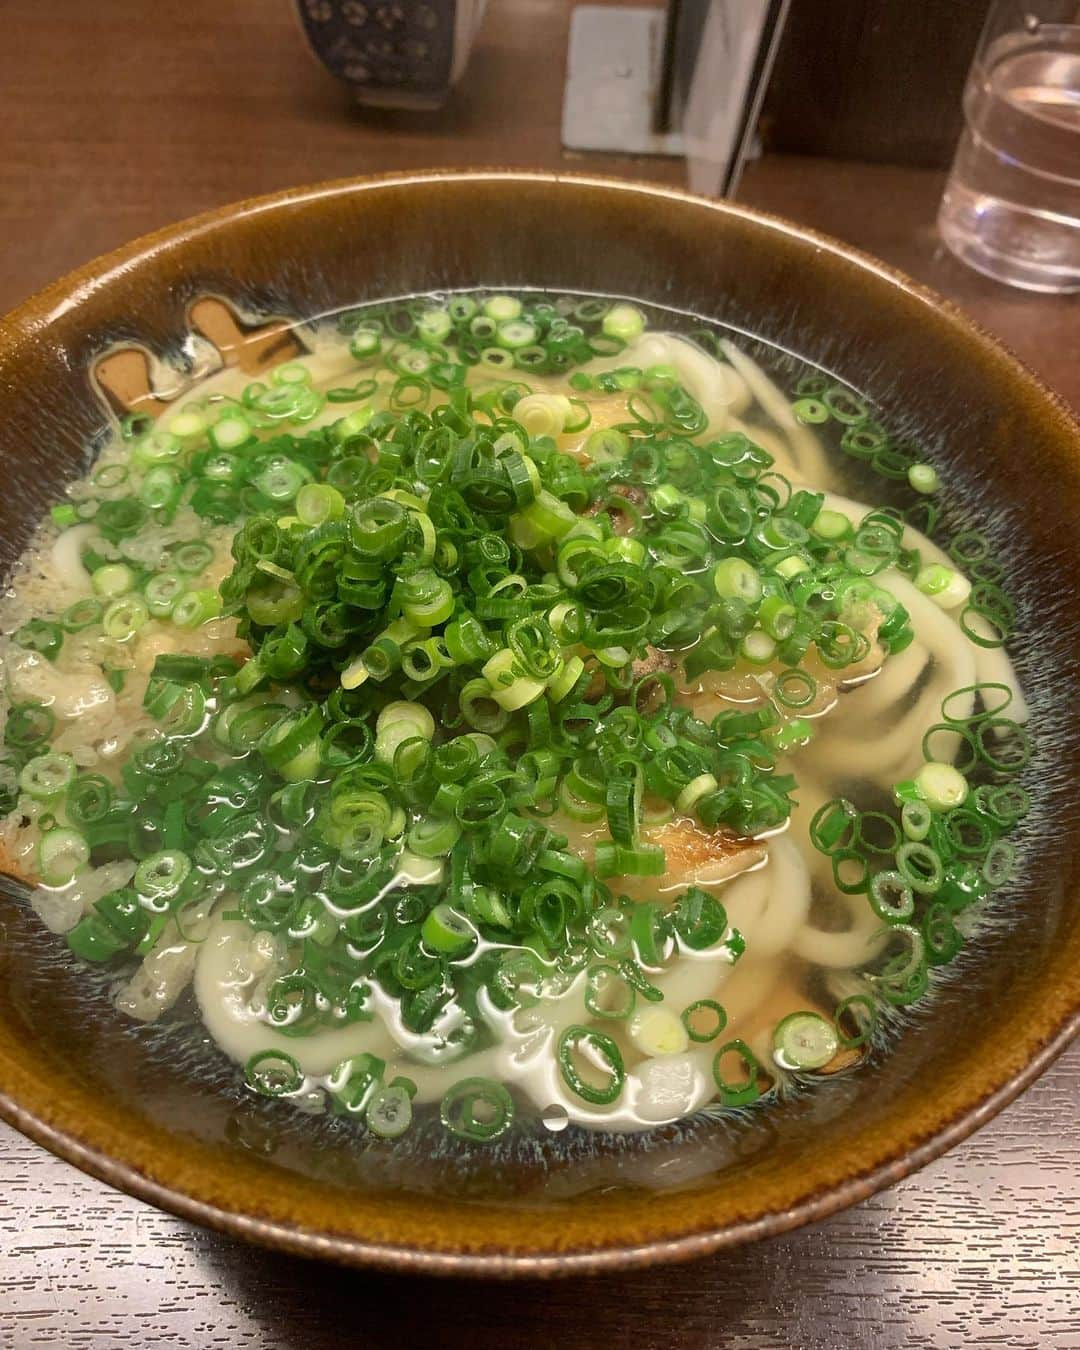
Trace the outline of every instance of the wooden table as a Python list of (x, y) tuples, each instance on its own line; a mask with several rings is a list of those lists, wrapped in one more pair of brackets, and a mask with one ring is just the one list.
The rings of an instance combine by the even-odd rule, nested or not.
[[(893, 1189), (818, 1227), (686, 1267), (548, 1285), (479, 1286), (345, 1272), (261, 1252), (200, 1230), (110, 1190), (0, 1126), (0, 1347), (181, 1347), (479, 1346), (524, 1347), (720, 1346), (834, 1350), (838, 1347), (992, 1347), (996, 1350), (1075, 1350), (1080, 1343), (1080, 1051), (1078, 1046), (978, 1136)], [(397, 168), (472, 163), (557, 167), (682, 182), (681, 163), (567, 155), (560, 149), (558, 129), (568, 12), (567, 0), (495, 0), (465, 87), (443, 115), (359, 112), (304, 54), (284, 0), (51, 0), (5, 0), (0, 45), (0, 311), (62, 271), (141, 232), (224, 201), (301, 182)], [(943, 254), (932, 225), (942, 177), (930, 172), (791, 158), (767, 158), (748, 172), (741, 198), (821, 228), (887, 259), (949, 294), (1008, 343), (1066, 397), (1080, 405), (1080, 311), (1075, 300), (1033, 297), (983, 280)]]

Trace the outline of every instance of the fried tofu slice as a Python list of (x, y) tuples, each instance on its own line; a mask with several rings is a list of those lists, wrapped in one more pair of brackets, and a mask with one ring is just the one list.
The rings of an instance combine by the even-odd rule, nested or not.
[(765, 862), (768, 849), (763, 842), (739, 836), (728, 830), (707, 830), (695, 821), (685, 817), (678, 817), (662, 825), (642, 828), (641, 842), (660, 845), (665, 849), (667, 871), (660, 877), (627, 877), (620, 880), (621, 889), (634, 898), (645, 898), (681, 890), (692, 884), (706, 888), (720, 884)]
[(4, 842), (0, 840), (0, 878), (10, 878), (21, 886), (31, 888), (37, 884), (37, 878), (30, 869), (26, 860), (15, 857)]
[(605, 501), (597, 501), (586, 507), (582, 514), (587, 517), (595, 517), (605, 512), (610, 518), (613, 532), (616, 536), (624, 536), (631, 533), (636, 523), (631, 513), (619, 509), (618, 500), (625, 500), (638, 510), (647, 504), (648, 498), (644, 490), (630, 484), (614, 484), (609, 487)]
[[(621, 876), (607, 878), (607, 884), (615, 891), (636, 900), (650, 900), (673, 895), (693, 884), (706, 888), (724, 883), (743, 872), (762, 864), (768, 855), (765, 842), (738, 836), (727, 830), (707, 830), (689, 818), (678, 817), (661, 825), (643, 827), (640, 834), (642, 843), (661, 845), (665, 850), (667, 866), (662, 876)], [(596, 843), (609, 838), (606, 824), (584, 824), (556, 815), (548, 823), (555, 832), (568, 836), (569, 846), (591, 866), (594, 862)]]

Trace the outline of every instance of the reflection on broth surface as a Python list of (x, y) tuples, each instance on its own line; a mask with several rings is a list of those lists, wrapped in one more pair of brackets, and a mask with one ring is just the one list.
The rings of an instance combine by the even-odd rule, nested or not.
[(755, 1109), (852, 1070), (972, 933), (983, 899), (1013, 875), (1011, 830), (1025, 813), (1026, 706), (1003, 648), (1016, 619), (982, 535), (954, 524), (931, 464), (879, 424), (863, 398), (810, 368), (674, 316), (628, 303), (536, 294), (460, 294), (366, 307), (296, 331), (304, 352), (256, 378), (231, 368), (195, 384), (156, 421), (132, 415), (45, 526), (2, 602), (5, 718), (0, 836), (4, 868), (34, 883), (33, 908), (79, 959), (114, 971), (118, 1009), (152, 1022), (192, 989), (204, 1028), (253, 1089), (379, 1139), (543, 1140), (567, 1129), (644, 1132), (699, 1114)]

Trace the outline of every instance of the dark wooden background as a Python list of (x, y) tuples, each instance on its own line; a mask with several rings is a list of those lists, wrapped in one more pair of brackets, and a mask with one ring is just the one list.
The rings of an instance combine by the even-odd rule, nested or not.
[(961, 97), (965, 79), (988, 10), (988, 0), (933, 0), (914, 4), (907, 0), (828, 0), (828, 4), (795, 2), (790, 7), (778, 49), (776, 63), (763, 106), (762, 129), (768, 147), (781, 150), (942, 168), (948, 166), (963, 123)]
[[(897, 1187), (813, 1229), (683, 1267), (561, 1283), (508, 1286), (444, 1283), (337, 1270), (250, 1249), (172, 1218), (84, 1176), (0, 1126), (0, 1347), (220, 1347), (313, 1350), (334, 1346), (541, 1347), (780, 1347), (801, 1350), (985, 1347), (989, 1350), (1078, 1350), (1080, 1336), (1080, 1050), (1073, 1048), (1022, 1098), (971, 1140)], [(568, 0), (494, 0), (465, 87), (442, 115), (359, 112), (305, 55), (284, 0), (5, 0), (0, 9), (0, 311), (65, 270), (146, 230), (237, 197), (318, 179), (390, 169), (470, 163), (559, 167), (681, 182), (680, 163), (566, 155), (558, 135)], [(943, 176), (935, 171), (778, 155), (750, 168), (741, 198), (819, 227), (897, 264), (948, 294), (1003, 339), (1075, 405), (1080, 405), (1080, 306), (1072, 299), (1037, 298), (981, 279), (942, 253), (932, 225)]]

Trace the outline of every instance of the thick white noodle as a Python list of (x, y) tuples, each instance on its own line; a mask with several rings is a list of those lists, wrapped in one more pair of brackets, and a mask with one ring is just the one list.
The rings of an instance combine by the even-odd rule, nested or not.
[[(850, 714), (865, 723), (892, 712), (914, 685), (931, 658), (925, 646), (917, 638), (897, 656), (886, 659), (876, 676), (838, 694), (839, 711), (837, 722), (844, 721)], [(827, 735), (832, 725), (826, 721), (821, 723), (822, 734)]]
[[(1004, 684), (1011, 690), (1012, 698), (1005, 715), (1019, 722), (1026, 722), (1030, 716), (1027, 701), (1020, 687), (1011, 661), (1002, 648), (983, 648), (971, 642), (961, 633), (959, 639), (973, 649), (976, 677), (979, 682)], [(952, 568), (957, 566), (944, 551), (924, 534), (909, 525), (904, 528), (903, 546), (908, 549), (917, 549), (924, 565), (934, 563)], [(872, 508), (856, 500), (831, 492), (826, 492), (824, 506), (828, 509), (840, 511), (857, 520), (866, 515)], [(968, 621), (971, 627), (982, 636), (991, 637), (990, 626), (978, 615), (968, 615)]]
[(93, 524), (86, 523), (68, 528), (57, 537), (52, 547), (51, 558), (56, 579), (71, 595), (72, 603), (81, 596), (91, 593), (90, 575), (81, 560), (81, 550), (84, 543), (96, 533)]
[(773, 957), (789, 947), (792, 936), (806, 920), (810, 905), (810, 879), (806, 864), (794, 842), (785, 834), (771, 840), (766, 871), (771, 873), (766, 904), (755, 929), (754, 954), (763, 958)]
[(741, 432), (770, 454), (774, 462), (771, 471), (793, 480), (799, 479), (802, 472), (801, 467), (796, 461), (789, 443), (780, 433), (757, 425), (753, 426), (733, 416), (729, 420), (729, 427), (731, 431)]
[[(924, 563), (937, 563), (955, 569), (955, 564), (943, 550), (926, 536), (909, 525), (905, 525), (902, 540), (905, 549), (918, 549)], [(823, 508), (843, 513), (856, 523), (876, 508), (868, 504), (832, 491), (825, 491)], [(816, 490), (812, 483), (800, 482), (799, 486), (805, 487), (809, 490)]]
[(766, 866), (753, 869), (732, 880), (723, 890), (721, 897), (726, 909), (729, 922), (741, 932), (749, 945), (754, 943), (761, 924), (761, 919), (767, 908), (773, 881), (772, 857), (776, 841), (772, 841), (769, 851), (770, 859)]
[[(979, 682), (1005, 684), (1011, 692), (1013, 698), (1001, 714), (1017, 722), (1026, 722), (1030, 715), (1028, 703), (1020, 687), (1012, 662), (1002, 648), (983, 648), (975, 645), (975, 662)], [(992, 639), (994, 635), (989, 624), (981, 615), (973, 613), (968, 615), (967, 621), (970, 627), (982, 636)]]
[(675, 368), (684, 387), (701, 406), (707, 416), (709, 434), (719, 434), (729, 429), (731, 416), (743, 413), (751, 403), (751, 393), (740, 373), (732, 367), (724, 365), (687, 339), (671, 334), (649, 333), (630, 344), (616, 356), (600, 358), (589, 363), (589, 372), (600, 372), (629, 365), (644, 368), (655, 365), (670, 365)]
[(202, 941), (209, 931), (212, 901), (205, 900), (189, 907), (185, 912), (183, 933), (174, 919), (170, 919), (156, 944), (127, 983), (115, 993), (115, 1004), (118, 1009), (139, 1020), (152, 1021), (172, 1007), (191, 981), (199, 958)]
[(792, 951), (811, 964), (829, 968), (853, 968), (867, 963), (875, 957), (883, 944), (883, 923), (872, 911), (863, 895), (841, 897), (851, 918), (851, 926), (843, 931), (828, 931), (807, 925), (798, 931), (792, 943)]
[(796, 463), (799, 477), (822, 484), (831, 481), (832, 475), (818, 437), (809, 427), (798, 420), (792, 411), (789, 400), (758, 364), (727, 339), (721, 339), (719, 346), (731, 364), (746, 383), (761, 409), (787, 438)]
[[(904, 605), (930, 657), (929, 675), (914, 707), (883, 727), (878, 716), (863, 718), (859, 704), (861, 693), (875, 681), (843, 694), (843, 731), (833, 732), (827, 723), (823, 726), (821, 752), (827, 752), (833, 773), (867, 777), (885, 786), (912, 775), (923, 762), (922, 740), (925, 730), (940, 718), (941, 703), (950, 693), (975, 683), (976, 671), (973, 645), (963, 635), (955, 621), (895, 570), (891, 570), (878, 578), (878, 583)], [(945, 758), (955, 757), (960, 738), (943, 732), (935, 742), (935, 754)]]
[(252, 997), (260, 978), (270, 969), (273, 959), (271, 948), (244, 923), (224, 920), (218, 917), (203, 943), (194, 972), (194, 989), (207, 1030), (223, 1051), (243, 1064), (254, 1054), (269, 1049), (293, 1056), (305, 1074), (326, 1074), (344, 1059), (364, 1052), (385, 1056), (395, 1045), (380, 1018), (292, 1038), (283, 1034), (259, 1018), (258, 1000)]
[(753, 1016), (772, 996), (783, 978), (786, 962), (775, 958), (755, 958), (750, 949), (734, 969), (719, 998), (728, 1016), (728, 1028), (732, 1029)]

